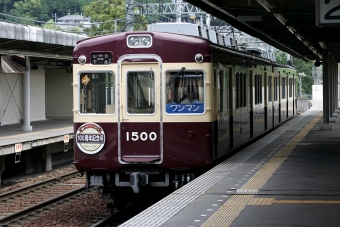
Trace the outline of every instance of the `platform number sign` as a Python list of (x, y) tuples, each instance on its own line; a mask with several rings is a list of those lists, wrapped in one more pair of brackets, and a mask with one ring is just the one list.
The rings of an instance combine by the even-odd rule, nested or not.
[(23, 146), (22, 143), (17, 143), (17, 145), (16, 143), (14, 147), (15, 153), (20, 152), (23, 150)]
[(336, 26), (340, 25), (340, 0), (317, 0), (316, 3), (316, 25), (319, 26)]

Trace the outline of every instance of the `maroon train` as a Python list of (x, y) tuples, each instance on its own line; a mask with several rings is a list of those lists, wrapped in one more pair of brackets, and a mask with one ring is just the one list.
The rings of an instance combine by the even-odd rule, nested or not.
[(222, 44), (212, 42), (202, 37), (170, 33), (145, 31), (147, 32), (127, 32), (86, 39), (78, 42), (74, 50), (73, 58), (74, 130), (75, 139), (74, 150), (74, 164), (81, 173), (86, 172), (88, 188), (92, 186), (102, 186), (104, 195), (111, 196), (120, 191), (130, 191), (136, 193), (151, 187), (160, 187), (177, 186), (193, 179), (195, 171), (205, 169), (232, 150), (250, 141), (295, 115), (296, 109), (296, 74), (293, 67), (279, 64), (267, 58), (262, 57), (260, 52), (256, 50), (241, 51), (227, 47)]

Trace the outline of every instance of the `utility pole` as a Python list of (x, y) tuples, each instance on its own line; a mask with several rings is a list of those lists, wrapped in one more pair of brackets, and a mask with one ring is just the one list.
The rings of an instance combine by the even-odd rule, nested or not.
[(127, 8), (126, 25), (127, 23), (126, 31), (130, 32), (134, 30), (134, 23), (133, 25), (134, 20), (133, 11), (133, 0), (126, 0)]
[(176, 17), (176, 22), (181, 22), (181, 16), (180, 12), (182, 11), (182, 6), (179, 4), (182, 3), (182, 0), (175, 0), (175, 3), (177, 4), (177, 8), (176, 12), (177, 10)]
[(134, 16), (135, 12), (133, 12), (133, 7), (138, 5), (133, 3), (133, 0), (126, 0), (126, 6), (127, 10), (126, 17), (126, 31), (129, 32), (133, 32), (133, 25), (134, 19), (133, 14)]
[(210, 23), (211, 17), (210, 19), (210, 14), (206, 14), (206, 24), (207, 28), (210, 28)]
[(53, 16), (51, 17), (54, 17), (54, 23), (56, 23), (56, 13), (55, 13), (51, 15)]

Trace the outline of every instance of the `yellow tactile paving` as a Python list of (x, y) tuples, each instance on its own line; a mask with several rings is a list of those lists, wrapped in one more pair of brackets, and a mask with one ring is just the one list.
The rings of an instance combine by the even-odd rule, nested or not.
[(283, 204), (340, 204), (340, 200), (277, 200), (273, 198), (254, 198), (246, 205), (264, 205)]
[[(319, 113), (296, 135), (284, 146), (276, 153), (274, 157), (269, 160), (252, 178), (250, 178), (248, 182), (243, 185), (240, 189), (247, 189), (258, 190), (262, 188), (267, 181), (279, 167), (295, 148), (314, 126), (319, 120), (322, 116), (322, 113)], [(253, 203), (254, 195), (234, 195), (228, 200), (217, 210), (215, 214), (210, 217), (202, 226), (205, 227), (217, 226), (221, 226), (225, 227), (230, 225), (232, 222), (249, 203)], [(273, 202), (277, 202), (268, 200), (267, 203)], [(258, 200), (261, 203), (266, 203), (266, 202)], [(279, 202), (283, 203), (284, 201)]]
[(254, 198), (246, 205), (272, 205), (275, 200), (274, 198)]

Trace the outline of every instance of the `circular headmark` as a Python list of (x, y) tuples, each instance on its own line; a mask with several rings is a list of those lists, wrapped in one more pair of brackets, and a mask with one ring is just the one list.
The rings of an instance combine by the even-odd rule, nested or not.
[(88, 154), (93, 154), (97, 153), (102, 150), (103, 147), (105, 143), (105, 134), (103, 129), (98, 125), (94, 123), (85, 123), (79, 127), (76, 133), (76, 143), (79, 149), (85, 153)]

